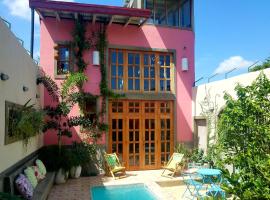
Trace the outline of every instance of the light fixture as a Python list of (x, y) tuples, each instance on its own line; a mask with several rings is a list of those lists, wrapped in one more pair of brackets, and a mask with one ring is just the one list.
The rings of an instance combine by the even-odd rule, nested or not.
[(184, 57), (182, 59), (182, 71), (188, 71), (188, 58)]
[(188, 59), (186, 55), (186, 51), (187, 47), (185, 46), (184, 45), (183, 50), (182, 65), (182, 71), (188, 71), (189, 66), (188, 61)]
[(1, 73), (0, 75), (0, 79), (3, 81), (5, 81), (9, 79), (9, 76), (7, 74)]
[(23, 91), (26, 92), (30, 89), (29, 88), (25, 86), (23, 86)]
[(101, 64), (100, 63), (99, 51), (93, 51), (93, 65), (97, 66)]

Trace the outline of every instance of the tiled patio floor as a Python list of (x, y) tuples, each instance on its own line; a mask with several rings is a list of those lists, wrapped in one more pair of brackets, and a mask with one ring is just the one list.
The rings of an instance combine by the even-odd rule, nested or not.
[(51, 200), (90, 200), (90, 188), (93, 186), (103, 186), (124, 185), (138, 183), (143, 183), (147, 185), (153, 193), (155, 193), (160, 199), (169, 200), (180, 200), (185, 188), (182, 181), (181, 177), (170, 178), (161, 176), (161, 170), (149, 170), (147, 171), (131, 171), (127, 172), (127, 177), (115, 180), (110, 177), (107, 177), (102, 175), (91, 177), (82, 177), (78, 179), (69, 179), (66, 184), (60, 185), (55, 185), (52, 189), (48, 199)]

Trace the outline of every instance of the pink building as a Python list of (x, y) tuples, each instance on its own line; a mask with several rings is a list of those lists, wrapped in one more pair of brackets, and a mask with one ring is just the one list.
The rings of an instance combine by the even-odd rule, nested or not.
[[(193, 138), (192, 129), (192, 87), (194, 80), (194, 55), (193, 0), (137, 0), (127, 2), (124, 7), (106, 6), (65, 2), (55, 2), (43, 0), (29, 0), (31, 8), (38, 12), (41, 26), (40, 57), (40, 63), (43, 70), (60, 84), (68, 73), (74, 69), (72, 58), (71, 48), (68, 44), (72, 39), (71, 33), (74, 28), (75, 20), (80, 16), (86, 23), (88, 36), (92, 31), (97, 30), (102, 23), (106, 29), (108, 43), (108, 47), (106, 55), (107, 79), (111, 90), (125, 95), (117, 100), (108, 98), (107, 103), (106, 119), (109, 127), (108, 133), (104, 134), (99, 143), (103, 145), (106, 151), (119, 153), (129, 170), (140, 169), (153, 169), (160, 168), (162, 164), (174, 150), (174, 145), (178, 142), (192, 143)], [(84, 58), (88, 65), (85, 71), (89, 80), (83, 87), (85, 91), (96, 95), (100, 94), (99, 84), (101, 79), (100, 68), (93, 64), (93, 49), (85, 53)], [(73, 137), (65, 140), (65, 144), (81, 138), (80, 127), (73, 130)], [(56, 134), (45, 134), (44, 138), (45, 144), (56, 144)], [(93, 114), (101, 109), (100, 100), (93, 106), (89, 105), (89, 112)], [(44, 104), (49, 105), (52, 101), (45, 91), (44, 98)], [(75, 107), (71, 113), (75, 115), (80, 111)], [(55, 58), (56, 46), (60, 58)]]

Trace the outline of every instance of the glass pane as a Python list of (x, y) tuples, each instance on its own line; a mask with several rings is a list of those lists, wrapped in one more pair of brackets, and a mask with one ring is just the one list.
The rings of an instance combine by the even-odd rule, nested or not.
[(163, 119), (161, 119), (161, 129), (164, 129), (165, 127), (165, 120)]
[(164, 57), (165, 56), (161, 55), (159, 57), (159, 64), (160, 66), (164, 66)]
[(122, 119), (118, 119), (118, 129), (122, 129), (123, 127)]
[(135, 132), (135, 141), (139, 141), (139, 132)]
[(149, 143), (145, 143), (145, 152), (148, 152), (149, 150)]
[(116, 63), (116, 52), (112, 52), (111, 57), (111, 61), (112, 63)]
[(181, 8), (179, 9), (181, 9), (180, 14), (181, 12), (181, 27), (183, 27), (190, 28), (191, 26), (191, 2), (190, 0), (186, 0), (183, 4), (182, 2)]
[(112, 144), (112, 151), (113, 153), (118, 151), (117, 150), (116, 144)]
[(133, 90), (133, 79), (128, 79), (128, 90)]
[(145, 140), (148, 141), (149, 139), (149, 132), (147, 131), (145, 131)]
[(151, 66), (154, 66), (155, 62), (155, 55), (153, 53), (150, 58), (151, 62)]
[(128, 53), (128, 64), (133, 64), (133, 54), (132, 53)]
[(144, 65), (148, 65), (148, 54), (144, 54)]
[(179, 11), (178, 7), (179, 1), (177, 0), (171, 0), (167, 1), (167, 11), (168, 25), (171, 26), (179, 26)]
[(151, 90), (151, 91), (155, 91), (155, 80), (153, 78), (151, 81), (151, 88), (150, 86)]
[(118, 79), (118, 89), (121, 90), (123, 89), (123, 79)]
[(165, 143), (161, 143), (161, 152), (165, 152)]
[(144, 91), (149, 91), (149, 80), (144, 80)]
[(165, 132), (163, 131), (161, 131), (161, 140), (165, 140)]
[(154, 8), (154, 0), (146, 0), (145, 3), (145, 8), (151, 10), (152, 12), (151, 16), (148, 20), (148, 23), (153, 23), (154, 21), (154, 17), (152, 16), (154, 16), (153, 12)]
[(166, 151), (169, 152), (170, 152), (170, 143), (168, 141), (166, 144)]
[(116, 129), (116, 119), (112, 119), (112, 129)]
[(136, 54), (135, 57), (135, 64), (139, 65), (140, 63), (140, 58), (139, 54)]
[(171, 90), (170, 84), (170, 80), (167, 80), (166, 83), (166, 90), (169, 91)]
[(116, 76), (116, 67), (117, 66), (113, 65), (112, 64), (111, 73), (112, 76)]
[(145, 129), (149, 129), (149, 120), (147, 119), (145, 119)]
[(145, 156), (145, 164), (148, 165), (149, 165), (149, 155), (147, 153)]
[(166, 78), (170, 78), (170, 68), (166, 68)]
[(57, 69), (58, 73), (58, 74), (67, 73), (69, 72), (69, 62), (59, 62), (58, 67), (58, 71)]
[(167, 161), (165, 159), (165, 155), (163, 153), (161, 156), (161, 161), (163, 162)]
[(139, 155), (136, 155), (135, 158), (135, 165), (138, 166), (139, 166)]
[(135, 90), (140, 90), (140, 79), (136, 79), (135, 82)]
[(123, 145), (122, 144), (118, 144), (118, 153), (122, 153), (123, 151)]
[(170, 66), (170, 55), (166, 55), (166, 60), (165, 64), (166, 66)]
[(150, 74), (151, 78), (155, 78), (155, 69), (156, 68), (152, 67), (150, 69)]
[(135, 153), (139, 153), (139, 143), (135, 143)]
[(155, 120), (152, 119), (151, 122), (151, 129), (154, 129), (155, 127)]
[(140, 70), (139, 66), (137, 66), (136, 65), (135, 70), (134, 74), (135, 72), (135, 77), (139, 77), (140, 75)]
[(129, 119), (129, 129), (133, 129), (133, 120), (131, 119)]
[(151, 152), (154, 153), (155, 151), (154, 143), (152, 143), (151, 146)]
[(167, 131), (166, 138), (166, 140), (170, 140), (170, 131)]
[(118, 141), (120, 141), (121, 143), (123, 136), (122, 138), (123, 135), (121, 131), (119, 131), (118, 134)]
[(134, 152), (133, 145), (134, 144), (129, 144), (129, 153), (133, 154), (132, 153)]
[(163, 91), (164, 91), (164, 81), (162, 80), (160, 80), (160, 90)]
[(123, 52), (118, 52), (118, 64), (123, 64)]
[(129, 165), (132, 166), (134, 165), (134, 160), (133, 155), (130, 155), (129, 158)]
[(122, 77), (123, 75), (123, 66), (118, 66), (118, 76)]
[(129, 133), (129, 141), (133, 141), (133, 132), (131, 130)]
[(116, 132), (112, 132), (112, 141), (116, 141)]
[(151, 165), (154, 165), (155, 163), (155, 155), (151, 155)]
[(160, 68), (160, 78), (165, 78), (164, 75), (164, 68)]
[(136, 119), (135, 122), (135, 129), (139, 129), (139, 119)]
[(61, 52), (59, 52), (60, 56), (59, 54), (60, 58), (60, 61), (65, 61), (69, 60), (69, 48), (65, 47), (61, 47), (59, 51)]
[(170, 119), (168, 119), (166, 120), (167, 124), (167, 129), (170, 129)]
[(116, 78), (112, 78), (111, 81), (111, 85), (112, 89), (116, 89)]
[(165, 4), (165, 0), (155, 0), (155, 23), (158, 24), (166, 24), (166, 15)]
[(155, 139), (155, 132), (153, 131), (151, 131), (151, 141), (154, 141)]
[(144, 67), (144, 77), (149, 77), (149, 68), (148, 67)]
[(128, 68), (128, 77), (133, 77), (133, 68), (134, 67), (130, 66)]

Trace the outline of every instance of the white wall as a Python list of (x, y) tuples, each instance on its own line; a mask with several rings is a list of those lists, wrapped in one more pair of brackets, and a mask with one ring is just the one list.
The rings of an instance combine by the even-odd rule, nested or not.
[[(210, 101), (215, 109), (217, 114), (218, 114), (225, 104), (224, 97), (223, 99), (225, 92), (226, 92), (236, 98), (236, 94), (234, 90), (234, 89), (238, 83), (243, 86), (246, 86), (251, 85), (252, 82), (257, 78), (261, 71), (256, 71), (258, 72), (253, 72), (244, 74), (230, 78), (205, 84), (203, 84), (193, 88), (193, 103), (192, 107), (193, 111), (193, 117), (202, 117), (202, 113), (201, 104), (206, 96), (206, 90), (210, 95)], [(270, 77), (270, 69), (266, 69), (262, 71), (266, 74), (266, 75), (269, 79)], [(215, 131), (213, 128), (212, 133)]]
[[(37, 67), (34, 63), (31, 58), (26, 51), (20, 44), (12, 32), (8, 28), (0, 18), (0, 73), (4, 73), (9, 76), (9, 80), (5, 81), (0, 81), (0, 173), (26, 156), (40, 148), (43, 144), (43, 139), (41, 135), (31, 138), (27, 148), (23, 146), (23, 142), (19, 141), (5, 146), (5, 101), (9, 101), (14, 103), (24, 105), (30, 98), (32, 104), (36, 104), (36, 108), (40, 106), (39, 99), (36, 99), (36, 94), (39, 94), (39, 90), (36, 84), (37, 71)], [(26, 92), (23, 91), (23, 85), (30, 89)]]

